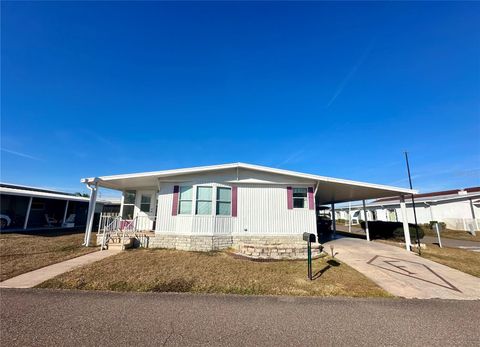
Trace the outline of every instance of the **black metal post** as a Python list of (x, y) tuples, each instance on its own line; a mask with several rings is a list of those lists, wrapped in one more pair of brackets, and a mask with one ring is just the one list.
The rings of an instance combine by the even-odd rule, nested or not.
[[(420, 243), (418, 226), (416, 213), (414, 195), (413, 193), (411, 196), (412, 201), (412, 205), (414, 216), (416, 235), (417, 242), (418, 248), (418, 252), (420, 256), (421, 254), (421, 250)], [(411, 189), (413, 189), (412, 184), (410, 169), (409, 165), (408, 152), (405, 151), (405, 156), (409, 181), (410, 190)]]
[(309, 280), (312, 280), (312, 265), (311, 248), (311, 243), (312, 242), (308, 241), (308, 276)]

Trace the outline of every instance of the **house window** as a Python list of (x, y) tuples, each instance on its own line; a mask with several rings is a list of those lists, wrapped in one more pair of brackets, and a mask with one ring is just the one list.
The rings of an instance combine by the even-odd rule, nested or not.
[(179, 201), (179, 209), (178, 213), (181, 214), (191, 214), (192, 210), (192, 193), (193, 189), (192, 186), (181, 186), (180, 188)]
[(122, 217), (124, 219), (133, 219), (135, 203), (136, 193), (136, 191), (125, 191), (124, 194), (123, 208)]
[(296, 208), (305, 208), (307, 199), (307, 188), (293, 188), (293, 207)]
[(231, 188), (225, 187), (218, 187), (217, 190), (216, 215), (230, 215), (231, 213)]
[(212, 212), (212, 187), (204, 186), (198, 186), (197, 188), (196, 205), (196, 214), (199, 215), (210, 215)]
[(149, 195), (141, 195), (140, 208), (141, 211), (144, 212), (150, 212), (151, 202), (151, 196)]

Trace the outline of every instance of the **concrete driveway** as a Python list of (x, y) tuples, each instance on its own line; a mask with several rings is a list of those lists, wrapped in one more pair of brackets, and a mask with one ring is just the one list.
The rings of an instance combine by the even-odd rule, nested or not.
[(324, 243), (325, 250), (330, 253), (330, 247), (333, 247), (336, 257), (371, 279), (380, 286), (392, 294), (400, 297), (426, 299), (434, 298), (466, 300), (480, 300), (480, 279), (462, 272), (423, 258), (404, 249), (376, 242), (370, 242), (360, 239), (346, 238), (346, 237)]
[(480, 339), (480, 302), (470, 302), (435, 300), (320, 298), (279, 297), (145, 293), (123, 293), (64, 291), (21, 289), (0, 289), (0, 315), (1, 327), (0, 342), (2, 346), (198, 346), (437, 346), (477, 346)]

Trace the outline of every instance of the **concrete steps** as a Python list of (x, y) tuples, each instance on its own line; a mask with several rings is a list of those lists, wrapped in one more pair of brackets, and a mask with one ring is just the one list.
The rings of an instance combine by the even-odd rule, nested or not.
[(110, 250), (124, 250), (133, 247), (135, 238), (133, 237), (124, 237), (126, 238), (118, 237), (111, 237), (107, 244), (107, 248)]

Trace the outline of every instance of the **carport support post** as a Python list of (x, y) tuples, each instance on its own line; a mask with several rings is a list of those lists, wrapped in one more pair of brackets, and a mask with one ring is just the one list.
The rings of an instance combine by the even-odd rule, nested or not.
[(365, 227), (366, 237), (367, 241), (370, 241), (369, 230), (368, 224), (368, 220), (366, 206), (365, 200), (363, 200), (363, 207), (365, 222)]
[(332, 225), (333, 235), (335, 238), (336, 232), (336, 222), (335, 209), (335, 205), (333, 202), (331, 205), (332, 221)]
[(27, 211), (25, 217), (24, 225), (23, 228), (24, 230), (27, 229), (29, 217), (31, 209), (31, 208), (33, 197), (31, 197), (30, 196), (29, 201), (27, 208)]
[(405, 241), (407, 251), (411, 251), (411, 244), (409, 228), (407, 217), (407, 212), (404, 195), (400, 196), (400, 204), (402, 216), (403, 225)]
[(96, 200), (97, 198), (98, 184), (95, 180), (93, 184), (87, 184), (87, 188), (91, 189), (89, 205), (87, 216), (86, 232), (84, 245), (87, 247), (90, 246), (91, 237), (91, 233), (93, 225), (93, 220), (95, 209)]
[(67, 213), (69, 204), (69, 200), (66, 200), (66, 204), (65, 208), (62, 222), (62, 226), (63, 226), (65, 222), (67, 217)]

